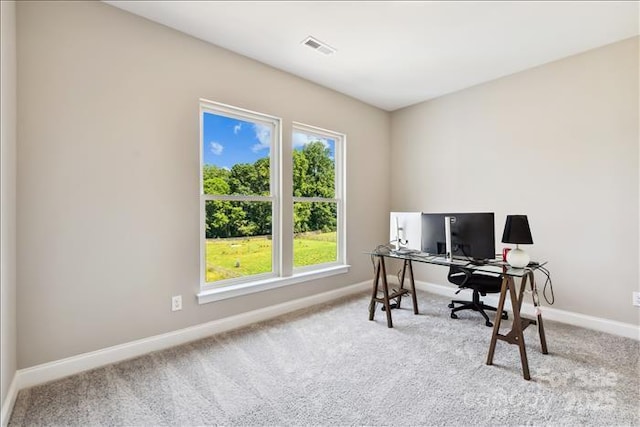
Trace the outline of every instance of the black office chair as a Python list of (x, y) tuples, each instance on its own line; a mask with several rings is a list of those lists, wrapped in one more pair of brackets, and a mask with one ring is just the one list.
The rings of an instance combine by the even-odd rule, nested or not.
[[(463, 289), (473, 289), (472, 301), (452, 300), (448, 307), (452, 309), (450, 318), (457, 319), (458, 317), (455, 313), (462, 310), (472, 310), (477, 311), (486, 319), (486, 326), (492, 327), (493, 324), (484, 310), (497, 311), (497, 308), (484, 304), (480, 299), (480, 295), (484, 296), (488, 293), (500, 293), (501, 289), (502, 279), (500, 276), (493, 276), (476, 272), (466, 268), (451, 265), (448, 276), (448, 280), (460, 287), (456, 294)], [(508, 315), (506, 311), (502, 311), (502, 319), (508, 319)], [(458, 308), (455, 304), (462, 304)]]

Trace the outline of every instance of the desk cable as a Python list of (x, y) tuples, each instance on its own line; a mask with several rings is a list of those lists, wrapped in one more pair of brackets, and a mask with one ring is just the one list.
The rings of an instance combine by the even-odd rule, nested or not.
[[(553, 305), (555, 301), (555, 298), (553, 290), (552, 283), (550, 275), (550, 271), (543, 266), (539, 266), (535, 271), (539, 271), (543, 273), (546, 277), (543, 289), (543, 296), (545, 300), (549, 305)], [(549, 298), (547, 295), (547, 286), (549, 289)]]
[[(549, 305), (553, 304), (555, 299), (554, 297), (551, 279), (549, 270), (544, 267), (540, 266), (536, 270), (531, 270), (532, 276), (532, 288), (531, 293), (534, 306), (534, 314), (538, 317), (541, 313), (541, 308), (540, 297), (538, 291), (537, 283), (535, 279), (535, 272), (538, 271), (542, 272), (546, 277), (545, 283), (543, 289), (543, 296), (545, 300)], [(547, 296), (547, 286), (549, 286), (550, 294), (550, 300)], [(540, 322), (537, 322), (537, 326), (540, 331), (541, 326)]]
[[(532, 271), (531, 280), (532, 278), (531, 285), (531, 293), (532, 299), (534, 306), (534, 314), (537, 316), (541, 314), (541, 307), (537, 284), (535, 277), (534, 271)], [(525, 290), (525, 292), (529, 292), (526, 289)]]
[(387, 245), (383, 244), (379, 245), (374, 249), (370, 255), (370, 259), (371, 261), (374, 274), (375, 274), (375, 253), (385, 254), (389, 254), (391, 251), (391, 249), (387, 243)]

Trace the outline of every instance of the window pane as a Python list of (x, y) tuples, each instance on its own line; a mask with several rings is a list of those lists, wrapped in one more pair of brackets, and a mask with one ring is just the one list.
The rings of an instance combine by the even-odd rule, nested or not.
[(295, 130), (293, 134), (293, 196), (298, 197), (312, 197), (335, 198), (335, 140), (310, 134)]
[(294, 267), (300, 267), (337, 261), (337, 204), (332, 202), (294, 202)]
[(205, 242), (206, 268), (206, 282), (210, 282), (272, 272), (272, 202), (232, 201), (206, 201), (206, 238)]
[(270, 195), (270, 155), (272, 144), (273, 126), (268, 123), (247, 121), (207, 112), (203, 112), (202, 128), (203, 193), (213, 195), (259, 195), (266, 196)]

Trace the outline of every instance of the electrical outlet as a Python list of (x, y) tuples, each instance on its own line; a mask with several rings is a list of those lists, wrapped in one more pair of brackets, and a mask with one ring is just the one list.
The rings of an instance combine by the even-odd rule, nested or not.
[(177, 295), (179, 296), (174, 296), (172, 297), (172, 301), (171, 310), (173, 311), (177, 311), (182, 309), (182, 300), (181, 295)]
[(638, 291), (632, 293), (633, 295), (633, 302), (632, 302), (634, 306), (636, 306), (640, 307), (640, 292), (636, 292)]

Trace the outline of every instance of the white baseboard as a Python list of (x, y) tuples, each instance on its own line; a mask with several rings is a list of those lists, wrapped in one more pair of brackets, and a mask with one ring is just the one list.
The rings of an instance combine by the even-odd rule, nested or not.
[[(18, 370), (14, 379), (16, 389), (19, 390), (41, 384), (85, 371), (179, 345), (276, 317), (291, 312), (347, 296), (361, 291), (370, 288), (370, 280), (353, 285), (268, 307), (186, 328), (179, 330), (110, 347), (23, 369)], [(3, 416), (6, 405), (10, 411), (14, 404), (5, 402), (3, 409)]]
[(2, 404), (0, 415), (0, 425), (3, 427), (7, 426), (15, 403), (17, 396), (18, 391), (17, 380), (17, 372), (13, 377), (8, 390), (5, 400)]
[[(596, 317), (557, 309), (543, 305), (541, 308), (542, 312), (543, 320), (550, 320), (625, 337), (640, 340), (640, 326)], [(415, 281), (416, 288), (428, 292), (454, 298), (457, 287), (435, 284), (421, 281)], [(534, 316), (534, 308), (532, 303), (524, 302), (521, 310), (524, 315)], [(496, 306), (498, 302), (498, 294), (493, 294), (483, 297), (483, 301), (490, 305)], [(505, 303), (505, 311), (511, 311), (511, 305), (509, 299)], [(461, 294), (467, 293), (470, 300), (471, 290), (463, 290)], [(391, 276), (388, 280), (395, 280)], [(458, 295), (458, 299), (465, 298)]]

